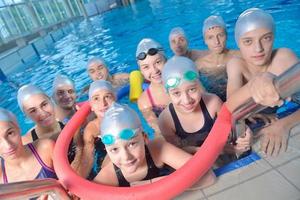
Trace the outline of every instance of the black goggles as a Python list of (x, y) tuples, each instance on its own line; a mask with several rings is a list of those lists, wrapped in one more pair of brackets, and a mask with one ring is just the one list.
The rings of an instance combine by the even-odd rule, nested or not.
[(144, 60), (147, 56), (148, 55), (152, 55), (150, 56), (155, 55), (160, 51), (164, 51), (163, 50), (162, 48), (150, 48), (147, 53), (143, 52), (139, 53), (137, 57), (138, 60)]

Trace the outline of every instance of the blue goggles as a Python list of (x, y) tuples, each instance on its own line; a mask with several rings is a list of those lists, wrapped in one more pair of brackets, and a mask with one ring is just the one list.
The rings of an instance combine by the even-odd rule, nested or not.
[(136, 136), (136, 134), (142, 129), (138, 128), (136, 129), (124, 129), (120, 132), (119, 133), (117, 137), (114, 135), (109, 133), (104, 135), (100, 136), (102, 143), (106, 145), (113, 145), (116, 141), (117, 139), (128, 140), (129, 140)]
[(176, 77), (172, 77), (168, 78), (166, 82), (165, 87), (167, 90), (168, 91), (170, 89), (175, 88), (180, 84), (182, 80), (185, 80), (191, 82), (197, 80), (198, 76), (198, 74), (196, 72), (192, 71), (188, 71), (183, 74), (183, 78)]

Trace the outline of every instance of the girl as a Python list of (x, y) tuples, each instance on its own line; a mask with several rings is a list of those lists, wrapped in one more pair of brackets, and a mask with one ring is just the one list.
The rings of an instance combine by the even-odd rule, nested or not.
[(9, 183), (29, 180), (49, 178), (57, 178), (53, 168), (52, 154), (54, 147), (54, 142), (48, 139), (44, 139), (25, 145), (22, 144), (21, 135), (21, 131), (15, 116), (9, 111), (2, 108), (0, 108), (0, 161), (1, 159), (0, 168), (0, 183), (5, 184)]
[[(19, 107), (35, 124), (35, 126), (28, 131), (22, 138), (23, 144), (27, 144), (42, 138), (49, 138), (55, 141), (61, 131), (64, 127), (64, 123), (57, 121), (55, 117), (54, 106), (51, 100), (42, 90), (37, 87), (33, 85), (23, 85), (18, 91), (17, 98)], [(76, 148), (75, 144), (77, 144), (80, 139), (80, 135), (78, 133), (74, 136), (76, 143), (72, 142), (69, 147), (68, 158), (70, 162), (74, 161)]]
[[(199, 76), (195, 64), (188, 58), (175, 56), (166, 63), (162, 72), (162, 77), (166, 90), (169, 95), (171, 102), (168, 107), (169, 108), (163, 111), (159, 118), (159, 126), (163, 134), (167, 141), (185, 150), (190, 153), (194, 154), (204, 141), (209, 133), (214, 123), (214, 121), (223, 103), (216, 95), (205, 92), (199, 80)], [(238, 138), (236, 145), (227, 145), (225, 149), (228, 152), (241, 154), (250, 149), (251, 141), (251, 135), (249, 130), (247, 129), (245, 137)]]
[[(111, 162), (104, 167), (96, 177), (94, 180), (96, 182), (114, 186), (127, 186), (139, 184), (141, 183), (136, 183), (142, 181), (142, 183), (155, 181), (159, 179), (160, 167), (161, 169), (165, 163), (175, 169), (179, 168), (187, 161), (191, 158), (191, 155), (183, 151), (171, 144), (161, 138), (157, 138), (150, 142), (147, 140), (146, 136), (143, 132), (140, 120), (136, 112), (127, 106), (125, 106), (114, 103), (107, 111), (105, 114), (101, 124), (101, 131), (99, 136), (104, 144)], [(215, 176), (210, 170), (201, 180), (200, 186), (205, 187), (215, 183)]]
[(145, 79), (150, 82), (149, 88), (142, 93), (138, 100), (138, 106), (144, 117), (150, 126), (154, 128), (155, 132), (159, 133), (159, 129), (157, 123), (157, 118), (162, 111), (169, 103), (169, 98), (164, 89), (161, 78), (161, 71), (166, 60), (165, 54), (163, 49), (161, 45), (152, 39), (147, 38), (140, 41), (137, 48), (136, 55), (137, 62), (139, 66), (141, 72)]
[[(89, 91), (89, 101), (91, 106), (91, 110), (96, 114), (96, 118), (88, 123), (84, 131), (83, 138), (84, 145), (83, 148), (83, 152), (81, 162), (79, 169), (79, 174), (84, 177), (88, 177), (88, 179), (92, 179), (96, 176), (100, 169), (103, 160), (106, 154), (103, 143), (101, 141), (98, 137), (98, 133), (100, 129), (100, 125), (103, 119), (104, 114), (107, 109), (112, 105), (112, 103), (116, 101), (116, 96), (113, 88), (110, 82), (102, 80), (98, 80), (93, 82), (90, 86)], [(93, 168), (93, 163), (95, 164)], [(96, 160), (94, 161), (94, 157)]]

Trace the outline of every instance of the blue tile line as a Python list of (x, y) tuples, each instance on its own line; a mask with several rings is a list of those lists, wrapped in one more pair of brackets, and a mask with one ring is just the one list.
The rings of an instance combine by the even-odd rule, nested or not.
[(256, 161), (261, 159), (261, 157), (256, 153), (254, 152), (249, 155), (241, 159), (235, 161), (217, 169), (213, 170), (214, 172), (217, 177), (229, 172), (233, 171), (240, 168), (248, 165)]

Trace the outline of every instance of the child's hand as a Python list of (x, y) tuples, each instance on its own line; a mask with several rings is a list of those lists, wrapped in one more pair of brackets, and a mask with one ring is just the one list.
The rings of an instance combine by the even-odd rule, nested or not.
[(236, 141), (236, 145), (234, 145), (234, 149), (235, 153), (240, 154), (241, 154), (246, 151), (250, 150), (250, 148), (252, 144), (253, 137), (252, 132), (248, 127), (245, 132), (245, 135), (243, 136), (239, 136), (237, 140)]
[(276, 76), (270, 73), (266, 72), (264, 73), (258, 74), (258, 75), (252, 78), (249, 82), (249, 89), (253, 99), (256, 103), (266, 106), (275, 107), (273, 106), (281, 105), (283, 104), (283, 100), (281, 100), (279, 95), (273, 83), (275, 77)]
[(261, 146), (261, 150), (269, 156), (276, 156), (281, 152), (285, 152), (287, 148), (287, 146), (289, 135), (290, 130), (285, 126), (278, 121), (276, 121), (269, 126), (264, 128), (260, 131), (258, 135), (261, 135), (262, 137), (260, 141)]

